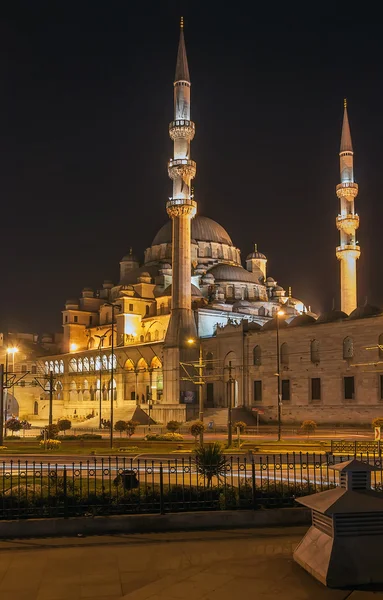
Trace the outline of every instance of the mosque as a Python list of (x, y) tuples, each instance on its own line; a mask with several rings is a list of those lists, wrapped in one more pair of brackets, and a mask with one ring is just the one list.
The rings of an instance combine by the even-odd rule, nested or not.
[[(355, 233), (360, 223), (354, 205), (359, 186), (354, 182), (353, 151), (346, 102), (344, 112), (340, 152), (340, 184), (335, 188), (341, 207), (335, 223), (341, 235), (336, 255), (340, 263), (341, 310), (318, 316), (300, 299), (295, 298), (267, 273), (267, 257), (255, 246), (242, 264), (240, 252), (225, 229), (211, 218), (199, 214), (191, 183), (196, 174), (196, 163), (191, 157), (191, 143), (197, 130), (191, 116), (191, 85), (185, 45), (182, 19), (174, 82), (174, 114), (168, 128), (174, 151), (167, 170), (174, 189), (165, 206), (169, 219), (161, 228), (146, 251), (142, 265), (131, 250), (120, 260), (120, 282), (104, 281), (100, 289), (83, 288), (80, 298), (67, 299), (63, 313), (63, 334), (60, 352), (38, 359), (42, 373), (54, 373), (55, 387), (53, 410), (55, 419), (62, 416), (94, 423), (102, 417), (109, 418), (111, 403), (114, 408), (114, 419), (129, 419), (138, 406), (156, 421), (164, 423), (172, 419), (184, 422), (198, 417), (196, 376), (201, 374), (204, 413), (217, 422), (226, 422), (228, 405), (243, 407), (266, 422), (274, 422), (281, 407), (283, 421), (293, 423), (309, 417), (323, 423), (370, 422), (383, 408), (383, 319), (380, 309), (371, 306), (357, 307), (356, 266), (360, 251)], [(45, 394), (34, 400), (34, 413), (43, 419), (48, 416)], [(30, 406), (22, 408), (24, 413), (30, 413)]]

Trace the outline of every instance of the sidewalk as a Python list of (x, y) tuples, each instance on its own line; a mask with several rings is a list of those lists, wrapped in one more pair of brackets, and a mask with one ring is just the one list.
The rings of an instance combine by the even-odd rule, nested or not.
[(81, 538), (27, 539), (0, 542), (0, 600), (115, 600), (123, 598), (127, 600), (197, 600), (230, 600), (244, 598), (271, 600), (278, 596), (288, 600), (377, 600), (383, 597), (383, 586), (381, 592), (328, 590), (292, 561), (292, 551), (305, 532), (304, 528), (246, 530), (117, 536)]

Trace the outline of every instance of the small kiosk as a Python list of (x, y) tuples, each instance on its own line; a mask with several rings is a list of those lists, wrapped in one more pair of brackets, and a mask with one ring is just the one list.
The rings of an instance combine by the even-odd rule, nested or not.
[(331, 587), (343, 587), (383, 583), (383, 493), (371, 490), (371, 472), (379, 469), (354, 459), (332, 467), (339, 472), (340, 485), (336, 488), (297, 499), (299, 503), (311, 509), (312, 513), (312, 525), (296, 549), (293, 556), (296, 562), (325, 585)]

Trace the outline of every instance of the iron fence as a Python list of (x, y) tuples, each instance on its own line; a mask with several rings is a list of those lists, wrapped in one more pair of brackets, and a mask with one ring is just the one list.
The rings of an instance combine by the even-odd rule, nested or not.
[(331, 453), (354, 454), (374, 454), (374, 453), (378, 454), (380, 445), (378, 441), (370, 440), (359, 440), (355, 441), (351, 440), (331, 440)]
[[(90, 460), (70, 462), (64, 459), (54, 462), (2, 461), (0, 471), (0, 519), (20, 519), (50, 517), (67, 517), (106, 515), (237, 509), (252, 509), (294, 506), (297, 497), (325, 490), (338, 485), (337, 472), (331, 469), (334, 458), (320, 454), (288, 453), (277, 455), (255, 455), (249, 459), (230, 457), (219, 468), (214, 466), (198, 468), (193, 457), (169, 460), (145, 460), (123, 457), (95, 458)], [(372, 482), (375, 489), (382, 490), (382, 462), (378, 453), (362, 454), (359, 459), (375, 466), (377, 470), (372, 472)], [(337, 462), (354, 458), (354, 454), (336, 458)]]

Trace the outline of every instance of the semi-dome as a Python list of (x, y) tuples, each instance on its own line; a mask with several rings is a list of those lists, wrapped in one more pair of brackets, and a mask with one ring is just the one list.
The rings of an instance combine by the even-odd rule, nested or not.
[(277, 319), (279, 319), (279, 328), (284, 328), (288, 326), (285, 320), (284, 320), (279, 317), (274, 317), (268, 321), (262, 326), (262, 330), (268, 331), (269, 330), (273, 330), (277, 328)]
[(363, 306), (358, 307), (349, 315), (349, 319), (358, 319), (371, 317), (380, 315), (382, 313), (382, 309), (378, 307), (374, 306), (370, 304), (366, 304)]
[(310, 315), (306, 314), (301, 314), (292, 319), (289, 324), (289, 327), (294, 327), (308, 325), (312, 324), (316, 322), (316, 319)]
[(223, 264), (217, 264), (210, 268), (207, 273), (213, 274), (216, 281), (227, 281), (229, 282), (234, 281), (260, 284), (259, 279), (262, 275), (260, 270), (258, 274), (254, 272), (250, 272), (240, 266), (231, 265)]
[[(202, 293), (200, 289), (196, 286), (193, 284), (191, 284), (191, 296), (194, 297), (202, 297)], [(172, 285), (169, 285), (162, 293), (157, 296), (157, 297), (166, 296), (168, 297), (172, 295)]]
[(254, 251), (247, 255), (246, 260), (256, 259), (267, 260), (265, 255), (262, 253), (258, 251)]
[[(226, 245), (233, 246), (230, 236), (222, 226), (213, 220), (207, 217), (198, 215), (193, 219), (191, 221), (191, 240), (221, 243)], [(167, 243), (172, 243), (172, 223), (170, 219), (157, 233), (152, 243), (152, 246)]]
[(319, 316), (316, 322), (317, 323), (330, 323), (342, 320), (347, 318), (348, 316), (346, 313), (340, 310), (333, 309), (333, 310), (323, 313)]

